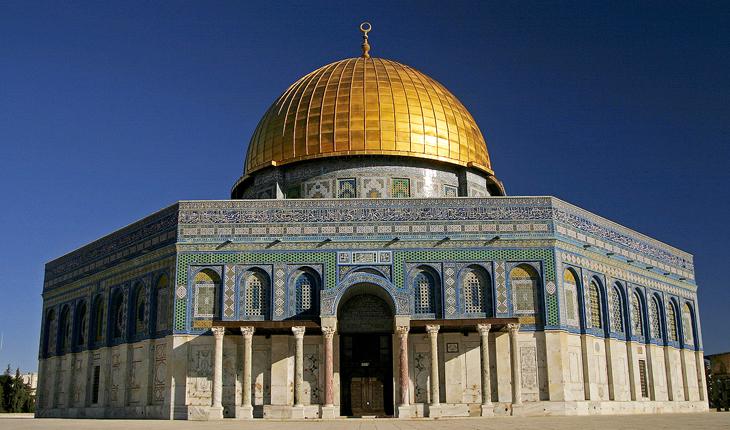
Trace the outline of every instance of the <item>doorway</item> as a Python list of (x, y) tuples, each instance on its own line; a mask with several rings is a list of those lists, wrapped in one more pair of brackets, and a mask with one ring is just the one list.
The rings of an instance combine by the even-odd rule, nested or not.
[(342, 415), (349, 416), (388, 416), (393, 415), (392, 338), (391, 334), (344, 334), (340, 336), (341, 354), (340, 365), (341, 369)]
[(394, 412), (393, 393), (394, 389), (392, 351), (393, 311), (384, 299), (374, 294), (362, 293), (351, 297), (342, 304), (338, 313), (338, 330), (340, 334), (340, 360), (341, 416), (392, 416)]

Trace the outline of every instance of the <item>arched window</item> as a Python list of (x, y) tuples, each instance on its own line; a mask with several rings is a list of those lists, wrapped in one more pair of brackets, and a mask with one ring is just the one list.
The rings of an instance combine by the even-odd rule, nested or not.
[(92, 332), (91, 337), (93, 344), (97, 345), (103, 342), (104, 338), (104, 325), (105, 315), (104, 303), (101, 295), (98, 295), (95, 299), (92, 308), (92, 321), (91, 326)]
[(153, 289), (150, 295), (149, 317), (150, 323), (150, 333), (161, 333), (167, 330), (169, 306), (169, 276), (163, 272), (157, 279)]
[(638, 336), (644, 336), (643, 311), (642, 303), (640, 298), (637, 292), (632, 293), (631, 308), (631, 319), (632, 325), (633, 335)]
[(137, 336), (143, 335), (145, 331), (147, 319), (147, 309), (145, 297), (145, 288), (141, 282), (137, 282), (133, 288), (132, 301), (131, 299), (132, 306), (131, 313), (132, 335)]
[(691, 309), (688, 303), (685, 303), (682, 314), (682, 319), (683, 337), (685, 346), (688, 346), (695, 347), (693, 328), (694, 330), (693, 314)]
[(84, 347), (86, 343), (86, 335), (88, 327), (87, 309), (85, 301), (79, 301), (76, 307), (75, 315), (74, 334), (74, 339), (73, 346), (75, 350), (77, 350)]
[(652, 339), (662, 339), (661, 321), (660, 308), (657, 296), (655, 296), (651, 298), (649, 316), (650, 314), (650, 333)]
[(118, 341), (122, 339), (124, 335), (124, 330), (125, 326), (124, 322), (124, 311), (123, 307), (124, 303), (124, 297), (121, 289), (117, 289), (113, 294), (110, 306), (110, 318), (109, 322), (110, 328), (109, 332), (111, 335), (112, 340)]
[(193, 281), (193, 285), (195, 293), (195, 311), (194, 316), (197, 318), (219, 318), (220, 314), (220, 299), (221, 279), (215, 271), (208, 269), (203, 269), (194, 276)]
[(513, 313), (517, 316), (535, 316), (536, 320), (539, 318), (541, 281), (538, 273), (535, 268), (528, 264), (520, 264), (512, 269), (510, 273), (510, 280), (512, 296)]
[(210, 269), (203, 269), (196, 274), (193, 280), (194, 288), (194, 317), (201, 318), (219, 318), (220, 314), (220, 295), (221, 283), (219, 275), (214, 271)]
[(678, 341), (677, 332), (677, 320), (676, 315), (675, 306), (672, 300), (669, 300), (666, 307), (667, 320), (667, 324), (668, 340), (674, 342)]
[(47, 312), (46, 317), (44, 335), (43, 345), (43, 349), (44, 355), (49, 356), (54, 352), (56, 332), (56, 311), (52, 309)]
[(576, 274), (570, 269), (566, 269), (563, 278), (563, 284), (565, 297), (566, 319), (568, 326), (575, 328), (580, 328), (579, 311), (578, 289), (577, 288)]
[(258, 271), (252, 271), (243, 277), (241, 281), (241, 289), (244, 293), (244, 310), (243, 315), (250, 316), (260, 316), (265, 317), (268, 306), (268, 297), (269, 285), (268, 278), (265, 274)]
[(64, 305), (61, 311), (59, 322), (58, 341), (58, 349), (61, 354), (67, 352), (69, 344), (69, 337), (71, 324), (70, 315), (70, 310), (68, 306)]
[(433, 276), (429, 273), (425, 271), (420, 271), (414, 276), (413, 281), (414, 303), (414, 314), (436, 314), (435, 291), (435, 282)]
[(317, 290), (317, 284), (315, 278), (311, 273), (304, 271), (300, 271), (300, 273), (296, 275), (294, 285), (295, 289), (294, 300), (294, 311), (295, 315), (301, 315), (312, 314), (315, 310), (315, 306)]
[(474, 314), (480, 314), (487, 317), (491, 316), (491, 300), (489, 300), (491, 295), (491, 284), (488, 276), (485, 271), (478, 267), (468, 267), (462, 276), (462, 284), (461, 286), (464, 298), (464, 307), (465, 313)]
[(600, 294), (598, 286), (594, 280), (591, 280), (589, 287), (590, 313), (590, 319), (592, 328), (597, 329), (602, 329), (602, 325), (603, 311)]
[(612, 316), (613, 330), (618, 333), (624, 333), (623, 312), (623, 302), (620, 290), (618, 286), (614, 286), (612, 293)]

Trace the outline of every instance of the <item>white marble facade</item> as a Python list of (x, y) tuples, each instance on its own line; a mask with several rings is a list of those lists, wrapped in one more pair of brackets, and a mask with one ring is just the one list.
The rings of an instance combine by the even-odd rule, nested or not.
[[(701, 353), (678, 349), (561, 332), (519, 332), (517, 340), (521, 378), (519, 390), (523, 407), (518, 411), (513, 409), (513, 374), (509, 332), (489, 333), (490, 396), (494, 415), (571, 415), (706, 411), (707, 405)], [(151, 340), (41, 360), (42, 380), (38, 398), (38, 409), (42, 417), (143, 418), (209, 420), (213, 396), (216, 346), (214, 336), (169, 336), (163, 339)], [(479, 332), (439, 333), (437, 337), (439, 416), (481, 416), (482, 392)], [(292, 418), (295, 402), (295, 336), (286, 334), (253, 337), (250, 395), (253, 417)], [(411, 333), (408, 337), (408, 407), (410, 417), (433, 417), (431, 346), (425, 333)], [(244, 361), (244, 337), (228, 334), (223, 338), (222, 387), (221, 400), (224, 418), (248, 418), (242, 413)], [(303, 414), (305, 418), (320, 418), (325, 397), (323, 336), (305, 334), (303, 345)], [(334, 335), (333, 387), (335, 416), (340, 416), (339, 335)], [(398, 336), (393, 334), (393, 375), (399, 375)], [(403, 403), (398, 395), (400, 382), (395, 376), (390, 387), (398, 405)], [(639, 361), (645, 362), (645, 386), (643, 394)], [(97, 395), (94, 386), (94, 368), (100, 367)]]

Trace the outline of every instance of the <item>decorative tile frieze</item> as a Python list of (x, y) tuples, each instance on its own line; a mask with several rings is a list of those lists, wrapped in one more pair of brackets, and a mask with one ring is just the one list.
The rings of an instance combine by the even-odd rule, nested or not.
[(522, 223), (517, 220), (554, 220), (566, 235), (573, 231), (575, 240), (610, 249), (621, 248), (642, 256), (663, 265), (692, 272), (693, 267), (690, 255), (632, 231), (554, 198), (530, 197), (499, 198), (433, 199), (409, 199), (406, 205), (401, 200), (379, 199), (357, 200), (357, 207), (353, 207), (353, 201), (331, 200), (279, 200), (262, 205), (259, 201), (181, 202), (180, 224), (229, 224), (274, 222), (278, 223), (335, 222), (378, 222), (389, 223), (403, 221), (415, 222), (438, 221), (443, 225), (450, 221), (492, 220), (513, 222), (484, 223), (481, 231), (507, 233), (549, 232), (549, 223), (543, 222)]

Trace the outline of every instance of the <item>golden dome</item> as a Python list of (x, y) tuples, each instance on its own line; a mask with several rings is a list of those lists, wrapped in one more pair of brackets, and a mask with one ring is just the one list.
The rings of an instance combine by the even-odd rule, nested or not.
[(484, 139), (476, 123), (464, 106), (443, 86), (428, 76), (406, 65), (385, 59), (360, 57), (338, 61), (314, 71), (303, 77), (284, 92), (269, 109), (259, 123), (249, 144), (244, 171), (244, 177), (262, 168), (318, 158), (357, 155), (386, 155), (424, 158), (478, 168), (489, 175), (493, 175)]

